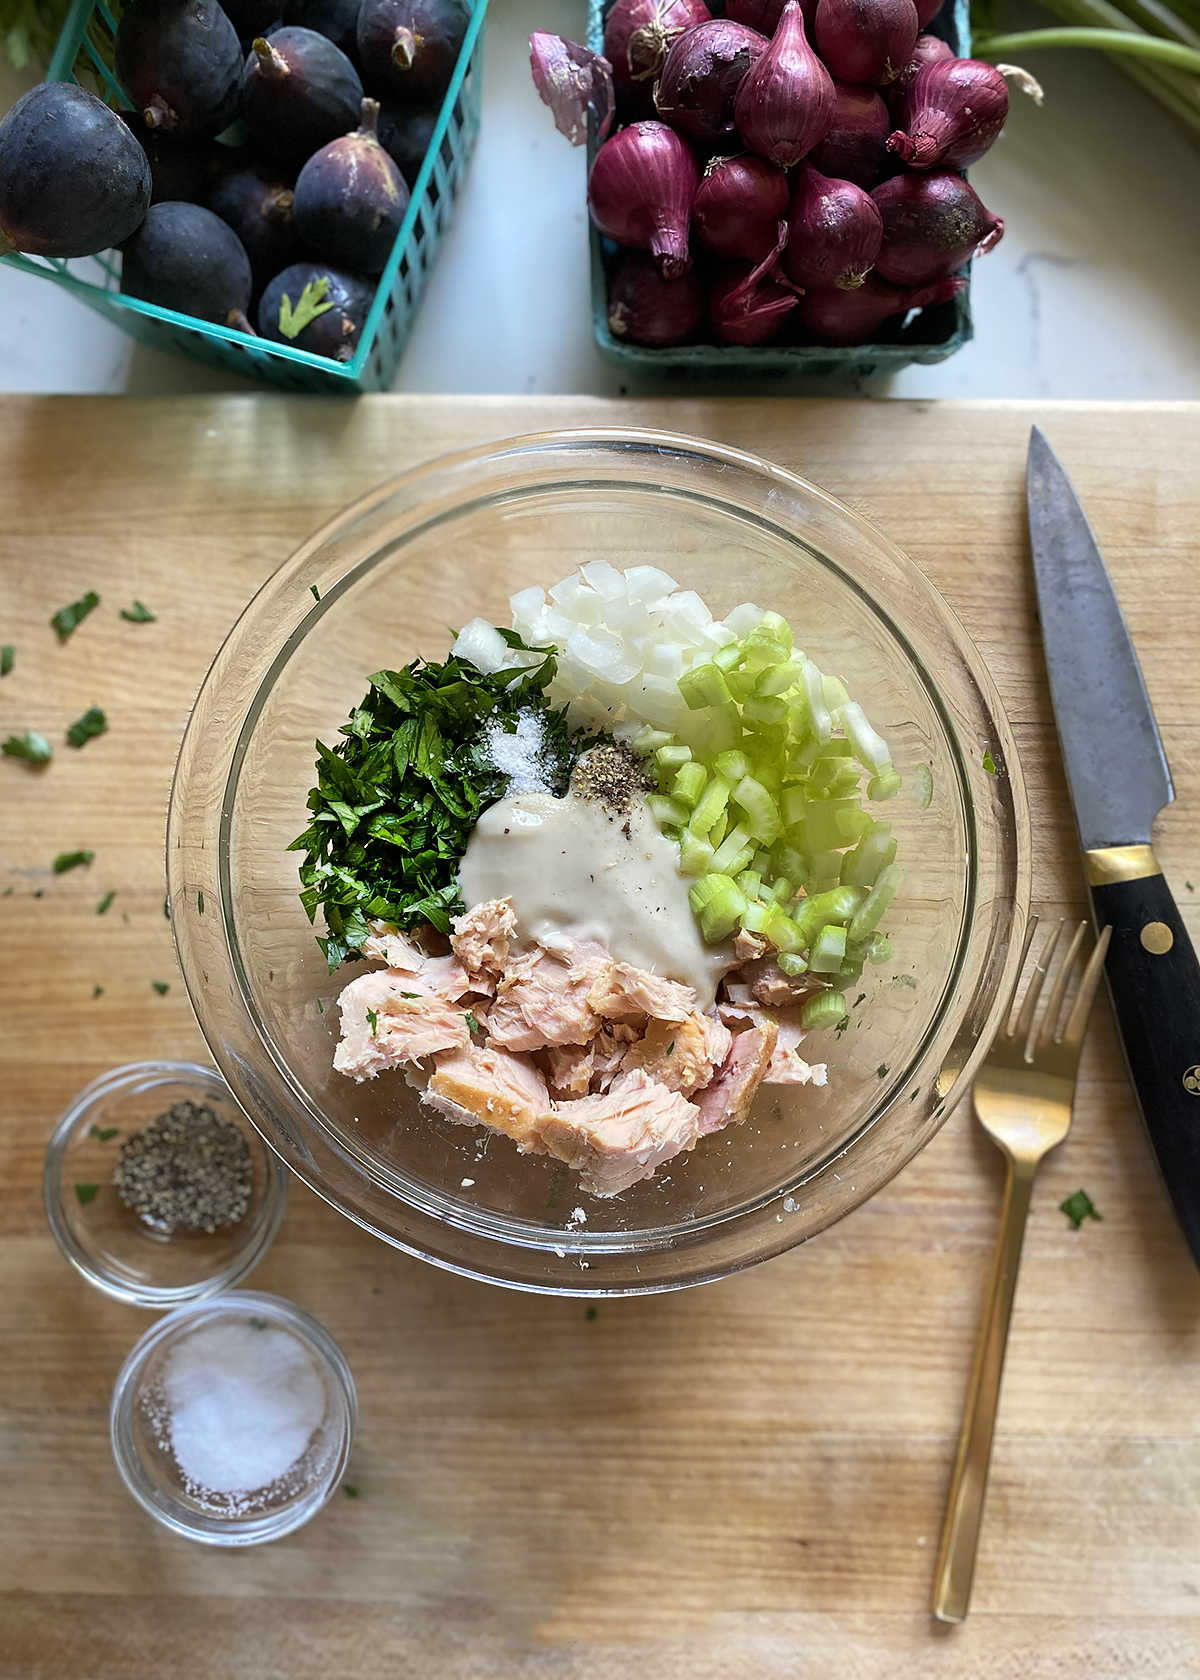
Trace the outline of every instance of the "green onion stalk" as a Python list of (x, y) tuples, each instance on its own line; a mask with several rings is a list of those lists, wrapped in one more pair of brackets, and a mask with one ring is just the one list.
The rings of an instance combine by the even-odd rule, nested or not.
[(1087, 48), (1101, 52), (1168, 112), (1196, 144), (1200, 144), (1200, 0), (1087, 0), (1038, 0), (1058, 21), (1058, 25), (1006, 34), (999, 28), (994, 0), (975, 0), (972, 9), (973, 54), (1007, 69), (1011, 57), (1046, 48)]

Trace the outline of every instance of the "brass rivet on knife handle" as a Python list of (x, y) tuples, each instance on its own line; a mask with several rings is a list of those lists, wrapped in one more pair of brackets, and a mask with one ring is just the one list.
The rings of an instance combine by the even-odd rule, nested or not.
[(1142, 844), (1110, 847), (1086, 851), (1084, 855), (1089, 884), (1093, 886), (1109, 885), (1117, 882), (1142, 879), (1162, 875), (1162, 870), (1151, 846)]

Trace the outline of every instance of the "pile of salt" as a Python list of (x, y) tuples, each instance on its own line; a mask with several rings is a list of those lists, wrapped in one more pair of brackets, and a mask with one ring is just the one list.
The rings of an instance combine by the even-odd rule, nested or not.
[(554, 766), (546, 759), (544, 720), (537, 711), (527, 710), (518, 714), (515, 731), (507, 731), (502, 720), (491, 721), (483, 733), (489, 756), (496, 769), (508, 778), (508, 795), (518, 795), (539, 792), (550, 792)]
[(167, 1410), (165, 1425), (174, 1455), (191, 1492), (242, 1495), (263, 1489), (284, 1478), (305, 1454), (327, 1411), (324, 1383), (305, 1346), (286, 1330), (254, 1318), (212, 1323), (197, 1330), (173, 1348), (165, 1363), (161, 1383)]

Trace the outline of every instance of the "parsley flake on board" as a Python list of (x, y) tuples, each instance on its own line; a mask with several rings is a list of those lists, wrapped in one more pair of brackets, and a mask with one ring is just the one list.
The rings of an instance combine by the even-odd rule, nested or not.
[(93, 706), (71, 725), (66, 734), (67, 741), (75, 748), (80, 748), (89, 740), (107, 731), (107, 723), (105, 714), (100, 708)]
[(95, 591), (88, 591), (84, 596), (55, 613), (50, 621), (61, 641), (65, 641), (85, 618), (99, 605), (100, 597)]
[(7, 756), (22, 759), (33, 764), (43, 764), (49, 762), (53, 755), (53, 749), (45, 737), (33, 730), (26, 730), (22, 736), (12, 735), (7, 738), (0, 749)]
[(321, 600), (321, 595), (318, 586), (312, 583), (309, 587), (315, 601), (319, 603)]
[(549, 649), (528, 650), (516, 632), (500, 631), (510, 647), (537, 653), (536, 664), (485, 674), (467, 660), (451, 655), (442, 665), (416, 660), (402, 670), (377, 672), (362, 703), (341, 730), (342, 739), (335, 749), (318, 742), (317, 785), (307, 797), (312, 822), (289, 848), (308, 854), (300, 867), (301, 901), (311, 921), (321, 907), (328, 932), (318, 938), (332, 972), (369, 937), (368, 918), (406, 930), (428, 923), (447, 934), (451, 916), (463, 912), (456, 871), (481, 812), (506, 792), (507, 779), (492, 763), (482, 731), (493, 720), (515, 725), (521, 712), (536, 708), (544, 726), (545, 759), (555, 765), (552, 792), (565, 793), (572, 763), (596, 735), (569, 726), (565, 710), (546, 707), (543, 693), (555, 674), (557, 662)]
[(77, 1198), (81, 1205), (86, 1205), (93, 1201), (98, 1192), (99, 1185), (94, 1183), (76, 1183), (74, 1187)]
[(350, 1484), (343, 1484), (343, 1491), (346, 1496), (353, 1499), (359, 1497), (359, 1490), (357, 1486)]
[(118, 1135), (119, 1129), (115, 1127), (102, 1128), (94, 1124), (89, 1128), (89, 1136), (93, 1136), (103, 1143)]
[(103, 995), (104, 988), (98, 984), (94, 984), (92, 996), (94, 1000), (102, 995)]
[(120, 615), (123, 620), (134, 623), (140, 623), (157, 622), (156, 615), (149, 611), (140, 601), (135, 599), (131, 609), (122, 609)]
[(161, 996), (166, 995), (169, 990), (169, 983), (158, 981), (152, 981), (153, 989)]
[(1070, 1220), (1074, 1229), (1079, 1230), (1085, 1217), (1102, 1222), (1102, 1216), (1098, 1213), (1086, 1192), (1079, 1189), (1060, 1204), (1060, 1209)]
[(7, 676), (13, 668), (15, 659), (15, 652), (13, 644), (6, 644), (0, 647), (0, 676)]
[(982, 760), (982, 767), (986, 773), (993, 775), (997, 775), (997, 769), (993, 758), (989, 749), (985, 749)]
[(116, 895), (115, 890), (110, 890), (97, 905), (96, 912), (97, 915), (104, 915), (110, 907)]
[(95, 854), (91, 851), (82, 850), (74, 852), (60, 854), (55, 857), (53, 865), (53, 872), (58, 875), (80, 866), (90, 864)]

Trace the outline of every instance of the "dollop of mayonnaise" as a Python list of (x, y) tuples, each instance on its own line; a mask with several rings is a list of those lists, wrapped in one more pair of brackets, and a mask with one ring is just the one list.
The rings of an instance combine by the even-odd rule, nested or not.
[(613, 813), (601, 801), (570, 792), (562, 799), (538, 792), (507, 797), (485, 810), (473, 832), (458, 871), (461, 890), (467, 909), (493, 899), (511, 897), (523, 934), (540, 940), (555, 933), (600, 941), (614, 958), (695, 988), (701, 1011), (712, 1007), (718, 982), (734, 963), (730, 946), (706, 946), (688, 901), (689, 881), (678, 872), (678, 848), (662, 834), (640, 798), (627, 814)]

